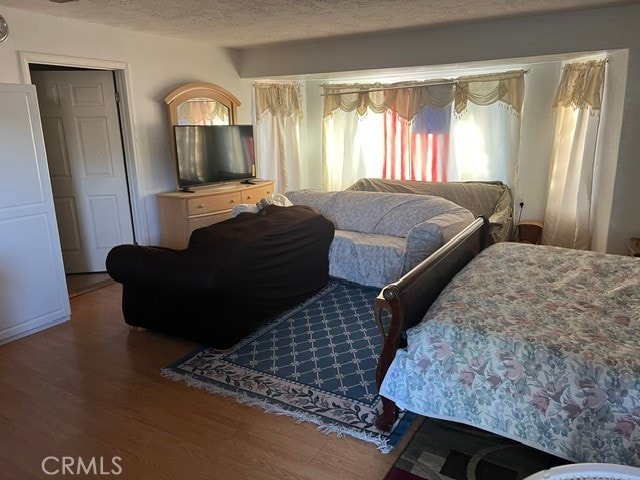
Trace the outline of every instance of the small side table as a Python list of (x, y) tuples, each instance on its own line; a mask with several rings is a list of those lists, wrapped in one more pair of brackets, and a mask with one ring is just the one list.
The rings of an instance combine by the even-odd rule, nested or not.
[(630, 238), (628, 244), (628, 255), (634, 257), (640, 257), (640, 238)]
[(518, 242), (522, 243), (539, 244), (541, 240), (543, 227), (543, 223), (538, 221), (522, 221), (517, 224), (517, 236)]

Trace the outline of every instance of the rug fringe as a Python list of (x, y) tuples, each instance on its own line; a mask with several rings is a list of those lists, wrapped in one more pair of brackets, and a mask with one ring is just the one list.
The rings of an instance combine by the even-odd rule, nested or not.
[(335, 425), (327, 423), (317, 416), (309, 413), (301, 412), (299, 410), (289, 409), (279, 404), (275, 404), (266, 399), (261, 399), (253, 397), (246, 393), (237, 391), (230, 391), (218, 386), (198, 380), (187, 374), (179, 373), (169, 368), (161, 369), (161, 375), (166, 378), (171, 380), (184, 382), (188, 386), (200, 389), (205, 390), (209, 393), (225, 397), (233, 397), (238, 403), (252, 407), (259, 408), (268, 413), (291, 417), (295, 419), (296, 423), (308, 422), (317, 425), (317, 429), (326, 435), (335, 434), (338, 438), (342, 438), (347, 435), (366, 441), (374, 443), (381, 453), (389, 453), (393, 447), (389, 445), (387, 439), (370, 433), (340, 425)]

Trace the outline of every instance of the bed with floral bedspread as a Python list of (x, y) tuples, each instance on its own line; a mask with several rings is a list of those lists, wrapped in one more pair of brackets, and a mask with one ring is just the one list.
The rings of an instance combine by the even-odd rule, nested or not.
[(640, 259), (558, 248), (501, 242), (484, 250), (453, 279), (431, 307), (421, 323), (407, 331), (407, 348), (398, 350), (379, 392), (402, 408), (427, 416), (463, 422), (578, 462), (608, 462), (640, 466)]

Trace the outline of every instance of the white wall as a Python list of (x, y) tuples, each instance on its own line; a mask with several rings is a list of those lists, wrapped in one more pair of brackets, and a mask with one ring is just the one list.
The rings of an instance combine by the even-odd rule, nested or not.
[[(592, 240), (591, 249), (597, 251), (607, 251), (607, 242), (612, 221), (610, 214), (615, 197), (615, 183), (618, 159), (617, 150), (611, 146), (613, 139), (618, 140), (621, 133), (623, 117), (620, 113), (620, 106), (624, 105), (625, 89), (629, 52), (624, 50), (609, 53), (606, 71), (605, 90), (603, 96), (603, 107), (600, 115), (599, 140), (597, 146), (596, 163), (594, 167), (594, 179), (592, 205)], [(640, 225), (631, 225), (631, 232), (635, 227), (636, 237), (640, 230)], [(640, 180), (636, 177), (635, 181), (636, 187)]]
[(525, 77), (525, 98), (521, 120), (521, 142), (519, 164), (519, 191), (514, 193), (514, 199), (516, 206), (514, 210), (516, 221), (520, 215), (519, 204), (522, 200), (525, 204), (521, 214), (521, 220), (543, 220), (545, 211), (548, 186), (548, 180), (555, 115), (552, 109), (552, 105), (559, 81), (561, 72), (561, 62), (535, 64), (529, 67), (529, 72)]
[(306, 137), (307, 143), (307, 154), (305, 158), (309, 174), (309, 182), (307, 188), (318, 189), (322, 189), (322, 137), (323, 115), (323, 98), (321, 95), (322, 90), (320, 86), (323, 82), (318, 80), (310, 80), (304, 82), (306, 89), (306, 101), (307, 133)]
[[(238, 59), (239, 71), (242, 77), (262, 77), (404, 67), (453, 64), (457, 63), (547, 55), (629, 49), (628, 71), (625, 88), (623, 121), (619, 139), (615, 130), (607, 132), (599, 147), (603, 158), (617, 159), (613, 197), (609, 214), (610, 220), (606, 237), (606, 251), (618, 253), (625, 253), (627, 238), (640, 235), (640, 210), (637, 206), (637, 186), (640, 182), (640, 164), (637, 153), (640, 149), (640, 75), (640, 5), (598, 9), (588, 11), (476, 22), (430, 28), (313, 42), (304, 42), (286, 46), (275, 45), (242, 50)], [(609, 68), (617, 67), (610, 62)]]
[(138, 232), (138, 237), (153, 244), (159, 242), (159, 225), (154, 194), (175, 189), (175, 175), (169, 139), (169, 131), (164, 98), (170, 91), (182, 84), (194, 81), (204, 81), (218, 84), (238, 97), (242, 104), (238, 110), (240, 123), (252, 123), (251, 82), (240, 79), (226, 50), (208, 45), (148, 35), (90, 23), (69, 20), (7, 8), (3, 8), (2, 13), (10, 26), (10, 36), (4, 44), (0, 44), (0, 83), (23, 83), (19, 65), (19, 52), (30, 52), (87, 58), (128, 63), (131, 73), (130, 84), (132, 88), (133, 118), (137, 173), (147, 225), (146, 231)]

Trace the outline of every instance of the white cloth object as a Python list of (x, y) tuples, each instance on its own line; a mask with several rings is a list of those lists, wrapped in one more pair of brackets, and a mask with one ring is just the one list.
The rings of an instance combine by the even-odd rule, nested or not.
[(284, 195), (279, 193), (273, 193), (263, 198), (256, 204), (260, 210), (268, 205), (275, 205), (285, 207), (289, 207), (293, 205), (291, 201)]
[(256, 213), (263, 208), (269, 205), (275, 205), (283, 207), (289, 207), (293, 205), (291, 201), (284, 195), (279, 193), (272, 193), (265, 197), (264, 197), (254, 204), (240, 204), (233, 207), (231, 214), (231, 218), (233, 218), (240, 214), (245, 212)]

